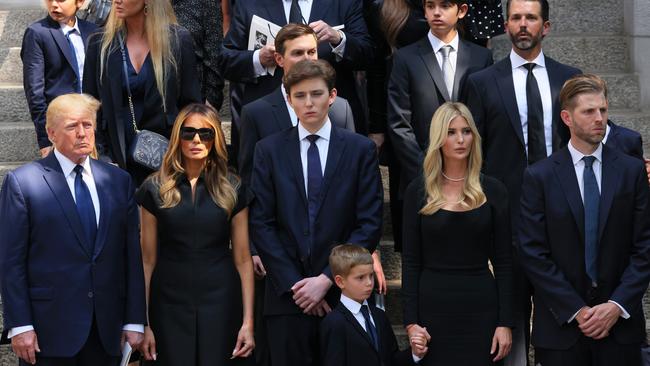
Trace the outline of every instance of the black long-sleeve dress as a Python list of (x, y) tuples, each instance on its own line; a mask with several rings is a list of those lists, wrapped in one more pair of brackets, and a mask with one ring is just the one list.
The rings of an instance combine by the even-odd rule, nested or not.
[[(416, 323), (426, 328), (432, 337), (427, 356), (422, 360), (421, 365), (470, 366), (493, 365), (492, 360), (497, 353), (490, 355), (491, 341), (497, 326), (512, 326), (512, 304), (511, 233), (508, 209), (508, 194), (502, 183), (484, 175), (481, 180), (488, 202), (477, 208), (467, 211), (450, 211), (441, 209), (432, 215), (422, 215), (418, 213), (425, 203), (424, 183), (421, 177), (411, 183), (405, 194), (404, 213), (404, 244), (402, 253), (404, 318), (405, 325)], [(490, 271), (488, 260), (492, 263), (494, 274)]]
[[(181, 202), (173, 208), (161, 208), (162, 203), (158, 191), (159, 187), (148, 178), (136, 193), (136, 202), (157, 218), (158, 253), (157, 260), (150, 284), (149, 319), (156, 341), (158, 355), (156, 365), (249, 365), (253, 358), (230, 360), (242, 321), (242, 306), (241, 283), (233, 261), (229, 246), (231, 222), (224, 209), (216, 205), (207, 190), (202, 175), (197, 181), (193, 201), (190, 182), (184, 176), (176, 183), (181, 195)], [(250, 196), (242, 186), (239, 191), (237, 203), (231, 214), (231, 218), (248, 205)]]

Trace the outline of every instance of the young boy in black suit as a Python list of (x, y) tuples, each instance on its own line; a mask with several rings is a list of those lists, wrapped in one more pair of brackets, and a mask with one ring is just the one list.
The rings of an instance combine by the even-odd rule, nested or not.
[(390, 323), (384, 311), (369, 305), (367, 299), (372, 295), (374, 284), (373, 259), (367, 249), (355, 245), (345, 244), (334, 247), (329, 258), (330, 267), (336, 284), (341, 290), (340, 303), (325, 318), (320, 326), (321, 361), (323, 366), (370, 365), (415, 365), (427, 354), (427, 334), (417, 334), (410, 339), (410, 350), (400, 351)]

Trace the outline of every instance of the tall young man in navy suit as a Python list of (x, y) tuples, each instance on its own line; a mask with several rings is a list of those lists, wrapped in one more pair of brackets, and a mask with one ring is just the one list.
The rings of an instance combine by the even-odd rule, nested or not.
[(95, 145), (94, 133), (99, 102), (85, 94), (67, 94), (55, 98), (48, 107), (46, 128), (54, 150), (43, 159), (27, 164), (7, 174), (0, 195), (0, 279), (3, 303), (5, 337), (10, 338), (13, 350), (21, 360), (21, 365), (33, 364), (50, 366), (77, 365), (112, 366), (120, 364), (121, 342), (127, 341), (134, 348), (141, 342), (146, 320), (143, 271), (139, 240), (139, 219), (131, 177), (118, 167), (90, 158)]
[(521, 219), (518, 232), (522, 264), (534, 287), (534, 319), (532, 337), (537, 364), (560, 366), (640, 365), (640, 345), (646, 341), (645, 324), (642, 301), (650, 279), (650, 221), (648, 215), (648, 184), (643, 162), (602, 143), (607, 123), (607, 102), (602, 85), (592, 78), (579, 76), (568, 80), (560, 94), (562, 119), (570, 131), (570, 140), (567, 146), (546, 159), (528, 167), (524, 174), (521, 201)]
[(31, 116), (35, 126), (38, 143), (42, 157), (46, 156), (51, 150), (51, 144), (48, 138), (45, 127), (45, 116), (48, 104), (56, 97), (63, 94), (81, 92), (86, 43), (89, 35), (97, 29), (95, 24), (76, 18), (75, 14), (84, 1), (80, 0), (46, 0), (48, 16), (30, 25), (25, 32), (21, 49), (21, 57), (23, 64), (23, 85)]
[[(560, 63), (544, 55), (541, 42), (550, 31), (549, 10), (548, 0), (508, 0), (506, 30), (511, 39), (512, 49), (509, 56), (486, 69), (470, 75), (467, 81), (466, 102), (472, 113), (482, 139), (483, 151), (483, 172), (500, 180), (506, 185), (509, 195), (512, 229), (515, 234), (519, 215), (519, 199), (521, 195), (523, 171), (528, 165), (545, 158), (567, 144), (568, 132), (560, 118), (560, 109), (558, 96), (564, 82), (572, 76), (581, 73), (578, 69)], [(513, 255), (513, 268), (515, 272), (515, 327), (513, 331), (513, 347), (511, 353), (505, 360), (505, 366), (518, 366), (527, 364), (530, 314), (531, 310), (531, 286), (524, 275), (515, 251)], [(513, 233), (513, 245), (516, 249), (515, 237)]]
[(347, 242), (362, 246), (372, 251), (379, 242), (381, 231), (383, 194), (374, 143), (367, 138), (332, 125), (327, 112), (336, 95), (334, 70), (325, 60), (305, 60), (296, 64), (284, 78), (284, 85), (299, 121), (297, 126), (270, 136), (258, 142), (255, 151), (251, 187), (256, 197), (251, 207), (251, 237), (266, 268), (268, 277), (265, 298), (265, 315), (272, 365), (319, 365), (318, 329), (321, 318), (330, 311), (338, 296), (332, 287), (333, 281), (328, 259), (331, 248), (338, 243)]

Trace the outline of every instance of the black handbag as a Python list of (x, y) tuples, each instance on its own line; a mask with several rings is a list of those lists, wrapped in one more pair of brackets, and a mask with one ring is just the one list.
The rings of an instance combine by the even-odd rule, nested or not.
[(158, 170), (162, 164), (163, 158), (168, 147), (169, 142), (167, 138), (155, 132), (147, 130), (138, 130), (136, 123), (135, 115), (128, 78), (128, 71), (126, 63), (126, 54), (124, 48), (124, 40), (120, 33), (119, 36), (120, 49), (122, 54), (123, 70), (125, 80), (132, 123), (135, 134), (130, 144), (128, 151), (127, 158), (131, 161), (139, 165), (154, 171)]

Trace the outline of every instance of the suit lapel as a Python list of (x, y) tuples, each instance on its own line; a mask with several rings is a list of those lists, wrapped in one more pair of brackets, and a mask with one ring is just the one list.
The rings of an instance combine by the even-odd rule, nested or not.
[(63, 54), (69, 65), (75, 72), (76, 75), (78, 75), (78, 71), (74, 65), (77, 63), (73, 60), (73, 56), (70, 49), (70, 46), (60, 27), (60, 25), (53, 20), (49, 19), (52, 26), (49, 30), (57, 45)]
[(561, 139), (559, 133), (560, 124), (563, 124), (560, 117), (560, 113), (559, 94), (565, 81), (558, 78), (558, 72), (556, 63), (551, 59), (545, 56), (545, 62), (550, 86), (552, 105), (552, 143), (553, 151), (556, 151), (560, 149)]
[[(287, 24), (287, 18), (284, 12), (284, 7), (282, 3), (283, 0), (266, 0), (264, 6), (266, 10), (267, 14), (267, 20), (281, 27), (282, 26)], [(264, 18), (261, 14), (260, 16)]]
[(584, 208), (573, 163), (571, 156), (567, 148), (564, 148), (560, 154), (556, 154), (553, 158), (556, 164), (555, 169), (556, 177), (560, 185), (569, 205), (579, 231), (582, 243), (584, 243), (585, 233), (584, 231), (585, 227)]
[(282, 131), (291, 128), (292, 126), (291, 120), (289, 112), (287, 108), (286, 102), (282, 93), (281, 88), (277, 88), (270, 96), (270, 100), (272, 107), (273, 114), (274, 118), (278, 131)]
[[(312, 8), (310, 14), (309, 20), (308, 21), (309, 23), (320, 20), (323, 20), (329, 9), (332, 3), (332, 0), (314, 0), (312, 3)], [(333, 27), (341, 24), (328, 24)]]
[(105, 244), (107, 236), (110, 217), (111, 207), (108, 192), (110, 185), (110, 178), (102, 167), (91, 159), (91, 168), (96, 187), (100, 205), (100, 219), (94, 248), (93, 259), (98, 257), (102, 250)]
[(461, 80), (466, 73), (469, 68), (471, 57), (470, 53), (470, 49), (467, 45), (463, 40), (459, 40), (459, 46), (457, 51), (457, 55), (456, 68), (454, 79), (454, 84), (452, 92), (452, 100), (455, 101), (459, 100), (460, 88), (460, 84)]
[(495, 76), (499, 92), (513, 128), (522, 145), (525, 146), (522, 128), (517, 105), (512, 74), (512, 67), (509, 58), (506, 58), (497, 65), (497, 72)]
[(92, 255), (88, 251), (87, 239), (82, 226), (72, 194), (54, 153), (52, 153), (42, 160), (46, 171), (43, 176), (49, 187), (59, 203), (65, 216), (77, 239), (79, 245), (84, 252), (90, 257)]
[(420, 56), (428, 71), (437, 89), (441, 94), (446, 101), (450, 101), (450, 97), (447, 90), (441, 70), (428, 38), (424, 36), (424, 38), (420, 40), (418, 44), (419, 52)]
[[(359, 332), (362, 337), (367, 341), (371, 348), (377, 352), (373, 343), (369, 335), (359, 323), (352, 313), (346, 308), (343, 304), (339, 303), (336, 308), (344, 315), (346, 320), (352, 325), (355, 330)], [(376, 323), (376, 318), (375, 321)]]
[[(121, 110), (123, 106), (123, 102), (122, 98), (124, 94), (123, 90), (125, 77), (123, 69), (123, 62), (120, 51), (118, 46), (118, 49), (110, 54), (107, 61), (104, 76), (110, 86), (111, 95), (113, 104), (113, 108), (117, 111)], [(115, 130), (116, 138), (120, 148), (119, 152), (112, 151), (114, 155), (120, 154), (118, 156), (113, 156), (125, 164), (121, 166), (126, 166), (126, 155), (125, 126), (124, 119), (127, 115), (131, 119), (130, 111), (127, 113), (115, 113), (116, 119)]]
[(599, 212), (599, 216), (598, 237), (600, 242), (613, 200), (614, 193), (618, 191), (618, 188), (622, 175), (616, 163), (617, 155), (612, 152), (615, 151), (610, 149), (606, 146), (603, 146), (601, 173), (601, 190)]
[(304, 205), (307, 209), (308, 203), (305, 188), (303, 172), (300, 151), (300, 143), (298, 134), (298, 130), (295, 126), (286, 135), (286, 148), (282, 149), (287, 153), (287, 160), (291, 168), (296, 184)]
[(316, 218), (325, 199), (332, 180), (335, 175), (341, 157), (345, 149), (345, 141), (343, 136), (336, 132), (336, 128), (332, 124), (328, 153), (322, 185), (318, 202), (318, 206), (316, 210)]

